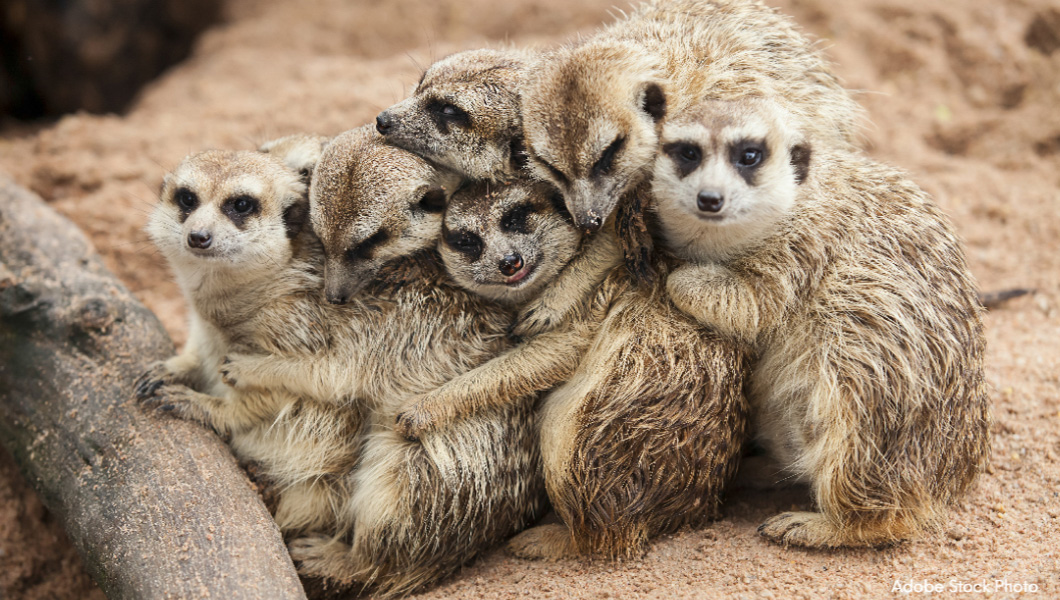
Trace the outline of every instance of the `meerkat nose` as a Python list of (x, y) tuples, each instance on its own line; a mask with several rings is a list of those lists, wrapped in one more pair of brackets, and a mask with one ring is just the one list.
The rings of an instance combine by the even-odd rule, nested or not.
[(505, 276), (511, 276), (517, 273), (523, 266), (523, 259), (518, 253), (514, 253), (505, 256), (499, 263), (499, 269)]
[(700, 210), (706, 212), (711, 212), (715, 213), (720, 211), (724, 205), (724, 197), (719, 193), (715, 191), (700, 191), (697, 197), (697, 205)]
[(211, 245), (212, 237), (210, 233), (205, 231), (194, 231), (189, 233), (187, 241), (189, 247), (193, 248), (204, 249), (208, 248)]
[(602, 218), (594, 212), (590, 211), (582, 221), (582, 228), (588, 233), (594, 232), (600, 229), (602, 225)]
[(391, 117), (386, 110), (378, 115), (376, 119), (376, 128), (379, 133), (384, 135), (391, 129), (393, 122)]

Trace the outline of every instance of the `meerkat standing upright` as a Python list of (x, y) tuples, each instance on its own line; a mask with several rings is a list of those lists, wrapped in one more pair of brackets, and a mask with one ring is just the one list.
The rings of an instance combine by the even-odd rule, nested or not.
[(780, 543), (812, 547), (871, 546), (892, 543), (938, 523), (947, 509), (970, 485), (988, 457), (990, 415), (983, 374), (984, 337), (976, 291), (957, 235), (931, 199), (902, 174), (851, 151), (816, 143), (779, 104), (763, 99), (708, 102), (665, 126), (653, 186), (662, 239), (669, 248), (692, 263), (670, 274), (666, 286), (678, 307), (721, 334), (751, 345), (759, 356), (749, 386), (759, 436), (794, 476), (810, 484), (819, 512), (784, 513), (765, 521), (759, 532)]
[(526, 75), (537, 58), (534, 52), (514, 49), (481, 49), (457, 53), (435, 63), (427, 69), (410, 97), (381, 112), (376, 119), (377, 130), (390, 143), (475, 180), (505, 180), (519, 175), (525, 163), (521, 129), (520, 94)]
[[(590, 297), (579, 300), (566, 321), (422, 396), (399, 416), (398, 429), (416, 435), (443, 430), (478, 412), (509, 403), (525, 402), (526, 394), (556, 388), (543, 399), (540, 435), (545, 478), (552, 504), (564, 523), (538, 526), (517, 536), (508, 546), (520, 557), (557, 559), (579, 555), (637, 556), (653, 536), (716, 518), (722, 490), (736, 468), (742, 446), (749, 433), (746, 401), (742, 393), (745, 358), (736, 345), (700, 328), (665, 299), (659, 286), (651, 290), (637, 289), (617, 257), (584, 267), (582, 276), (595, 280), (594, 269), (606, 273)], [(502, 184), (481, 182), (458, 190), (447, 207), (440, 251), (449, 273), (463, 287), (507, 305), (523, 306), (547, 291), (576, 258), (582, 234), (573, 224), (554, 190), (548, 184), (517, 181)]]
[(539, 176), (554, 183), (561, 190), (578, 226), (592, 231), (602, 226), (621, 198), (649, 176), (656, 151), (659, 130), (664, 120), (675, 118), (704, 99), (756, 95), (774, 96), (782, 99), (802, 128), (843, 144), (855, 137), (860, 109), (834, 77), (816, 47), (786, 18), (756, 0), (660, 0), (643, 5), (627, 18), (608, 27), (582, 43), (559, 50), (535, 68), (521, 94), (524, 136), (531, 166)]

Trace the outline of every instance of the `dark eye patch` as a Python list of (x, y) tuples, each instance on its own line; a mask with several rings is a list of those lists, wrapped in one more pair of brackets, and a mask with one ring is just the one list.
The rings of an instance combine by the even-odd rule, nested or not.
[(567, 222), (572, 225), (574, 224), (573, 218), (566, 206), (564, 198), (559, 191), (555, 191), (549, 195), (549, 201), (555, 211)]
[(184, 222), (187, 218), (199, 205), (199, 199), (197, 195), (187, 188), (181, 187), (176, 190), (173, 196), (173, 200), (181, 214), (181, 222)]
[(591, 177), (598, 178), (609, 173), (612, 167), (614, 159), (624, 146), (625, 140), (625, 136), (618, 136), (604, 151), (591, 170)]
[(437, 188), (428, 191), (423, 195), (417, 205), (428, 213), (440, 213), (444, 211), (446, 207), (446, 194), (441, 188)]
[(389, 233), (382, 229), (347, 251), (346, 255), (347, 261), (354, 262), (372, 258), (374, 250), (387, 241), (390, 237)]
[(748, 185), (754, 185), (758, 169), (765, 161), (768, 155), (767, 149), (763, 140), (740, 140), (730, 145), (730, 161), (740, 175)]
[(260, 212), (260, 202), (255, 198), (248, 195), (239, 195), (227, 199), (222, 205), (221, 210), (238, 228), (242, 229), (245, 225), (248, 218)]
[(466, 129), (470, 128), (472, 124), (470, 116), (467, 112), (453, 104), (442, 100), (433, 100), (427, 103), (426, 108), (441, 133), (448, 134), (450, 126), (455, 125)]
[(474, 233), (465, 230), (451, 231), (447, 227), (443, 227), (443, 240), (447, 246), (460, 253), (463, 254), (473, 261), (478, 259), (481, 255), (483, 250), (483, 242), (480, 236)]
[(697, 169), (702, 161), (702, 151), (700, 147), (694, 143), (684, 142), (674, 142), (663, 145), (663, 152), (670, 157), (676, 168), (678, 173), (682, 178), (688, 175)]
[(501, 223), (501, 227), (502, 231), (516, 233), (529, 233), (528, 216), (534, 212), (534, 207), (529, 203), (522, 203), (510, 209), (502, 216)]

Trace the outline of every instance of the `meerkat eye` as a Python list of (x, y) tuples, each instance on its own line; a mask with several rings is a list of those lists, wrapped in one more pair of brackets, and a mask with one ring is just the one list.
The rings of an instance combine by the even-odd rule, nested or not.
[(534, 212), (533, 206), (527, 202), (516, 206), (507, 211), (503, 216), (501, 220), (501, 229), (506, 232), (523, 233), (529, 233), (528, 216)]
[(758, 166), (765, 159), (765, 151), (763, 145), (757, 142), (745, 141), (733, 145), (731, 152), (731, 161), (739, 168), (753, 168)]
[(389, 239), (389, 234), (384, 230), (379, 230), (374, 234), (347, 251), (346, 255), (348, 260), (352, 262), (371, 258), (374, 250)]
[(573, 218), (567, 208), (562, 194), (557, 191), (549, 196), (549, 201), (553, 209), (566, 221), (573, 226)]
[(700, 147), (694, 144), (683, 142), (677, 142), (664, 145), (663, 150), (672, 160), (675, 164), (679, 173), (683, 177), (696, 170), (702, 161), (702, 151)]
[(473, 260), (478, 258), (481, 254), (483, 249), (483, 243), (481, 237), (476, 234), (466, 231), (450, 232), (446, 231), (445, 236), (445, 243), (458, 252), (466, 255)]
[(466, 128), (471, 126), (471, 120), (470, 116), (467, 112), (453, 104), (440, 100), (431, 101), (427, 106), (428, 110), (435, 115), (436, 120), (441, 128), (447, 132), (449, 124), (455, 124)]
[(592, 168), (591, 173), (592, 177), (599, 177), (607, 174), (611, 169), (614, 159), (624, 146), (625, 140), (625, 136), (618, 136), (604, 151)]
[(443, 189), (438, 188), (429, 191), (424, 194), (418, 203), (418, 206), (428, 213), (440, 213), (444, 211), (446, 207), (446, 195)]
[(174, 199), (179, 208), (185, 212), (189, 212), (195, 209), (199, 202), (197, 195), (186, 188), (178, 188), (174, 194)]
[(229, 203), (233, 211), (239, 214), (245, 215), (257, 208), (258, 204), (257, 200), (252, 197), (244, 195), (230, 199), (228, 203)]

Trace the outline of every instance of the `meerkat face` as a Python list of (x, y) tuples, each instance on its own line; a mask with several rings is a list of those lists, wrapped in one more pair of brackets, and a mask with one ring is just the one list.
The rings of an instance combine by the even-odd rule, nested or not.
[(772, 233), (780, 220), (792, 210), (801, 184), (809, 173), (810, 147), (786, 124), (790, 122), (776, 105), (768, 101), (747, 99), (740, 101), (714, 101), (706, 103), (680, 122), (670, 123), (664, 128), (654, 172), (653, 189), (655, 205), (664, 239), (681, 256), (705, 260), (722, 258)]
[(459, 176), (434, 166), (410, 152), (385, 144), (370, 125), (340, 134), (325, 150), (318, 164), (310, 190), (310, 215), (313, 228), (323, 243), (325, 252), (325, 295), (331, 303), (344, 304), (373, 279), (381, 267), (392, 260), (434, 247), (440, 234), (442, 217), (448, 195), (459, 181)]
[(656, 60), (630, 43), (589, 44), (559, 52), (555, 59), (547, 61), (530, 79), (524, 93), (522, 106), (525, 138), (531, 166), (539, 176), (555, 184), (562, 193), (577, 226), (587, 231), (598, 230), (611, 213), (622, 195), (636, 182), (649, 174), (657, 143), (659, 125), (666, 112), (666, 95)]
[(511, 183), (478, 182), (461, 188), (454, 194), (446, 210), (439, 250), (450, 276), (462, 287), (492, 300), (515, 304), (527, 301), (553, 280), (575, 255), (582, 237), (565, 209), (561, 196), (548, 184), (519, 180)]
[(160, 199), (149, 220), (147, 232), (176, 270), (191, 269), (199, 272), (219, 270), (244, 277), (256, 273), (274, 270), (291, 259), (291, 239), (301, 228), (307, 212), (306, 189), (295, 173), (273, 158), (257, 152), (207, 151), (187, 157), (175, 170), (164, 178)]
[(520, 133), (519, 90), (531, 56), (525, 52), (483, 49), (458, 53), (436, 63), (425, 72), (411, 97), (381, 112), (376, 119), (376, 129), (391, 143), (474, 179), (502, 179), (519, 171), (526, 162)]
[(324, 149), (330, 140), (328, 137), (303, 134), (296, 134), (269, 141), (258, 148), (259, 152), (270, 154), (278, 159), (300, 175), (302, 182), (309, 188), (313, 171)]

